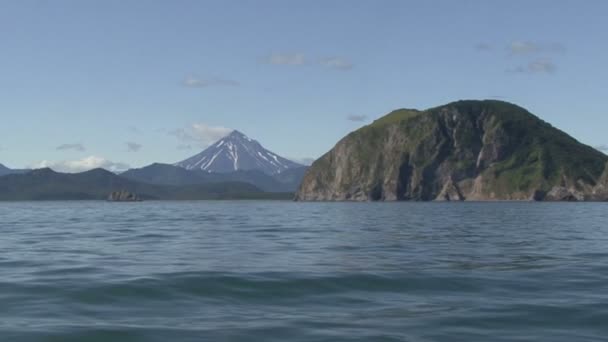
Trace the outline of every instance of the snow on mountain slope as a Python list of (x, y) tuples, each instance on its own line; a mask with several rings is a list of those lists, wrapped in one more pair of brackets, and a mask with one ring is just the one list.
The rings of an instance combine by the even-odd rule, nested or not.
[(293, 168), (301, 167), (302, 165), (281, 157), (266, 149), (258, 142), (235, 130), (227, 136), (221, 139), (200, 153), (183, 161), (177, 163), (174, 165), (190, 170), (203, 170), (209, 172), (224, 173), (233, 172), (239, 170), (258, 170), (270, 175), (278, 174), (286, 170)]

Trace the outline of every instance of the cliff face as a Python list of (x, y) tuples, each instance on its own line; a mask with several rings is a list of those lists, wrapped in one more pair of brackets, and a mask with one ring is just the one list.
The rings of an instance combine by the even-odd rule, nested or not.
[(604, 171), (601, 177), (599, 178), (598, 183), (594, 189), (593, 196), (595, 200), (608, 201), (608, 163), (607, 163)]
[(602, 177), (608, 178), (604, 171), (608, 157), (600, 152), (579, 142), (518, 106), (500, 101), (461, 101), (424, 111), (410, 110), (398, 110), (346, 136), (331, 150), (310, 167), (296, 195), (296, 200), (354, 200), (358, 201), (395, 200), (599, 200)]

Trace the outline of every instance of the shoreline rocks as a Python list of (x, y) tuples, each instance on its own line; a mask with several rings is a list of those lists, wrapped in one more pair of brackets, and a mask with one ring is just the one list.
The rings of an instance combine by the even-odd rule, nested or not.
[(109, 194), (107, 200), (107, 201), (114, 202), (141, 202), (142, 200), (137, 194), (130, 192), (122, 190), (123, 191), (115, 191)]

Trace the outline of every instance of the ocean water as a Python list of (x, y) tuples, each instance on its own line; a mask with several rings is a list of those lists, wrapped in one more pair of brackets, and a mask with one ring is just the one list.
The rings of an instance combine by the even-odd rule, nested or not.
[(0, 203), (0, 341), (386, 341), (608, 341), (608, 203), (306, 203), (249, 201), (121, 203), (89, 202), (44, 202)]

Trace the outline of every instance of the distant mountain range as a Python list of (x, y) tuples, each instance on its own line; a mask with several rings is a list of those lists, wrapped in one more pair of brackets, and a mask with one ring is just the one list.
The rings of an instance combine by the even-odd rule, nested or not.
[(2, 164), (0, 164), (0, 177), (5, 175), (12, 174), (18, 174), (25, 173), (30, 171), (32, 170), (26, 169), (11, 169)]
[(241, 182), (251, 184), (264, 191), (269, 192), (294, 192), (297, 188), (307, 168), (306, 166), (288, 169), (276, 175), (270, 175), (258, 170), (239, 170), (227, 173), (217, 173), (198, 170), (190, 170), (180, 167), (172, 165), (155, 163), (141, 168), (128, 170), (119, 176), (140, 182), (151, 184), (184, 186), (188, 185), (229, 182)]
[(13, 171), (2, 164), (0, 164), (0, 176), (7, 175), (13, 173), (10, 171)]
[(298, 187), (307, 167), (281, 157), (265, 149), (256, 141), (247, 137), (238, 131), (234, 131), (195, 156), (174, 165), (156, 163), (137, 169), (131, 169), (118, 175), (105, 170), (99, 169), (73, 174), (59, 173), (50, 169), (26, 170), (14, 170), (0, 164), (0, 200), (44, 200), (77, 199), (104, 199), (113, 191), (124, 191), (133, 193), (143, 199), (202, 199), (273, 198), (288, 199)]
[(246, 170), (257, 170), (269, 175), (276, 175), (290, 169), (303, 167), (303, 166), (280, 156), (266, 149), (258, 142), (235, 130), (227, 136), (221, 139), (207, 148), (199, 154), (177, 163), (174, 165), (190, 170), (200, 170), (208, 172), (221, 173), (227, 173)]
[(240, 182), (221, 182), (200, 184), (178, 185), (161, 185), (138, 182), (102, 169), (96, 169), (81, 173), (71, 174), (59, 173), (47, 168), (20, 174), (11, 174), (0, 177), (0, 200), (99, 200), (106, 199), (109, 194), (115, 191), (126, 191), (136, 194), (143, 199), (182, 200), (223, 199), (291, 199), (291, 194), (275, 194), (267, 193), (251, 184)]
[(196, 155), (173, 165), (155, 163), (141, 168), (128, 170), (120, 175), (135, 181), (151, 184), (184, 186), (188, 185), (230, 182), (241, 182), (251, 184), (266, 192), (294, 192), (298, 187), (306, 171), (307, 167), (284, 158), (266, 149), (258, 142), (235, 130)]
[(426, 110), (401, 109), (393, 112), (349, 134), (338, 142), (335, 147), (308, 167), (281, 157), (263, 147), (260, 143), (235, 130), (200, 153), (174, 165), (156, 163), (117, 175), (105, 170), (98, 169), (76, 174), (57, 173), (49, 169), (29, 170), (13, 170), (0, 164), (0, 200), (103, 199), (116, 190), (131, 193), (143, 199), (226, 199), (249, 198), (290, 199), (307, 200), (389, 201), (394, 200), (465, 200), (608, 201), (608, 156), (578, 141), (535, 116), (526, 110), (513, 104), (492, 100), (488, 101), (459, 101)]

